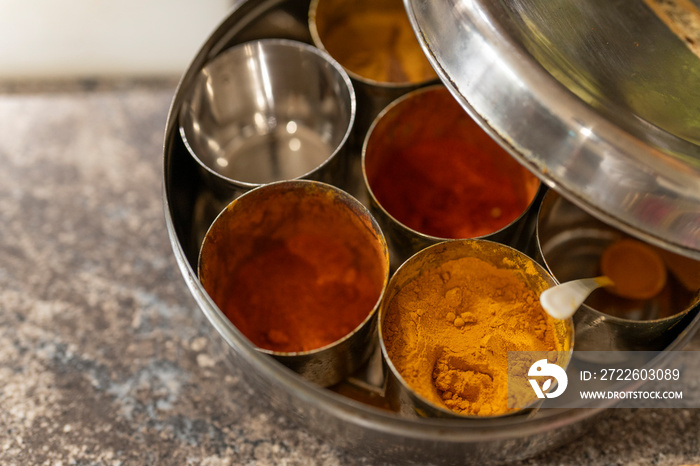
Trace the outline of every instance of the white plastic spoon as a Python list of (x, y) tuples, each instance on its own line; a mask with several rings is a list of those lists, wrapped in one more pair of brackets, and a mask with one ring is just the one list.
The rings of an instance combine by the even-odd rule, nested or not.
[(567, 319), (571, 317), (582, 304), (592, 291), (601, 287), (613, 286), (612, 280), (606, 276), (600, 276), (593, 278), (579, 279), (563, 283), (550, 288), (542, 292), (540, 296), (540, 302), (545, 311), (551, 316), (557, 319)]

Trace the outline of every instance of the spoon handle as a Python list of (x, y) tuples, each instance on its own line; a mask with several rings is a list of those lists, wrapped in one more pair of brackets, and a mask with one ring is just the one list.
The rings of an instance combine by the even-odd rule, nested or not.
[(540, 296), (540, 301), (545, 311), (553, 317), (557, 319), (567, 319), (571, 317), (582, 304), (591, 292), (600, 287), (608, 286), (612, 285), (612, 281), (606, 276), (582, 279), (575, 280), (558, 285), (543, 291)]

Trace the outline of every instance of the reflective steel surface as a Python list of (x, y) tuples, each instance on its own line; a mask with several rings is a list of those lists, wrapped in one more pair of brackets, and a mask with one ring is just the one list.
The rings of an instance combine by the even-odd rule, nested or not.
[[(405, 6), (427, 55), (443, 81), (466, 110), (512, 154), (550, 186), (598, 218), (644, 240), (685, 255), (700, 259), (700, 59), (693, 41), (700, 28), (698, 2), (663, 2), (683, 9), (676, 16), (660, 13), (642, 2), (626, 2), (619, 0), (569, 0), (562, 2), (511, 0), (405, 0)], [(692, 18), (679, 26), (681, 17)]]
[[(235, 328), (207, 294), (196, 276), (197, 255), (204, 233), (220, 209), (203, 179), (197, 163), (188, 152), (178, 132), (177, 113), (182, 104), (184, 94), (203, 65), (232, 45), (261, 37), (281, 37), (311, 42), (308, 27), (309, 0), (251, 0), (236, 2), (231, 14), (216, 28), (201, 48), (183, 76), (174, 97), (165, 131), (164, 148), (164, 200), (166, 221), (172, 247), (182, 275), (199, 308), (199, 314), (210, 323), (213, 339), (228, 358), (246, 376), (241, 379), (277, 412), (290, 418), (306, 429), (349, 451), (361, 451), (363, 455), (400, 464), (463, 464), (471, 462), (490, 464), (522, 459), (564, 444), (581, 435), (604, 414), (601, 409), (540, 410), (533, 416), (483, 420), (413, 419), (356, 401), (308, 382), (267, 355), (261, 353)], [(700, 324), (694, 319), (666, 349), (678, 349), (688, 341)], [(521, 118), (520, 122), (525, 128), (538, 121)]]
[[(677, 285), (676, 279), (670, 277), (664, 292), (653, 298), (640, 303), (612, 297), (598, 290), (581, 306), (574, 316), (577, 339), (576, 349), (580, 351), (615, 351), (662, 350), (672, 343), (700, 311), (697, 295)], [(536, 229), (536, 245), (538, 249), (534, 254), (550, 272), (558, 284), (579, 278), (596, 276), (599, 272), (601, 256), (606, 247), (625, 236), (622, 232), (596, 219), (566, 200), (553, 190), (549, 190), (544, 197), (539, 210)], [(617, 311), (616, 314), (605, 311)]]
[(276, 181), (303, 178), (342, 183), (345, 178), (345, 167), (338, 162), (353, 125), (355, 114), (355, 96), (349, 76), (330, 56), (315, 47), (299, 41), (279, 39), (261, 39), (230, 48), (203, 67), (188, 90), (180, 112), (181, 135), (193, 157), (202, 165), (213, 186), (228, 185), (229, 191), (236, 195), (259, 185)]

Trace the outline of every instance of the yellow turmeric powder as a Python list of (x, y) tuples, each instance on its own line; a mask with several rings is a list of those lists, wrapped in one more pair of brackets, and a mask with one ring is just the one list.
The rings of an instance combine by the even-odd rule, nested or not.
[(523, 269), (513, 269), (514, 263), (499, 268), (477, 257), (464, 257), (446, 261), (438, 266), (422, 270), (418, 276), (407, 282), (388, 304), (382, 324), (382, 335), (389, 359), (406, 383), (418, 394), (433, 404), (463, 415), (493, 416), (513, 411), (508, 405), (508, 351), (568, 351), (568, 342), (555, 327), (555, 321), (543, 311), (539, 303), (537, 290), (533, 290), (520, 274), (528, 275), (528, 281), (541, 280), (539, 289), (548, 287), (531, 262), (526, 262)]
[(347, 70), (363, 78), (383, 83), (418, 83), (436, 79), (437, 76), (424, 54), (416, 37), (401, 0), (322, 0), (317, 2), (317, 8), (311, 12), (323, 48)]

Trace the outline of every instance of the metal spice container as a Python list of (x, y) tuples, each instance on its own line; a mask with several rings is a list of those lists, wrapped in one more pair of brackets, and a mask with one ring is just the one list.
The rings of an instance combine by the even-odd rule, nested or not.
[(325, 386), (336, 384), (365, 364), (376, 346), (376, 312), (389, 276), (388, 248), (379, 227), (364, 206), (345, 192), (326, 184), (310, 181), (283, 181), (262, 186), (237, 198), (218, 216), (205, 236), (199, 258), (199, 277), (205, 289), (223, 312), (260, 351), (270, 355), (312, 382)]
[[(388, 397), (398, 410), (408, 415), (487, 418), (531, 412), (539, 400), (530, 389), (527, 372), (514, 373), (532, 365), (537, 359), (546, 358), (566, 371), (573, 349), (573, 324), (571, 319), (561, 321), (549, 317), (540, 306), (536, 296), (554, 283), (547, 271), (516, 249), (486, 240), (455, 240), (434, 245), (419, 252), (406, 261), (393, 275), (379, 311), (379, 330), (383, 354), (390, 369)], [(516, 365), (510, 355), (533, 358), (528, 364), (522, 359)]]
[(415, 90), (395, 100), (380, 113), (368, 131), (362, 149), (362, 176), (369, 194), (371, 211), (377, 217), (391, 244), (395, 263), (399, 264), (423, 248), (449, 239), (482, 238), (514, 246), (526, 235), (529, 220), (540, 184), (539, 179), (519, 164), (467, 115), (443, 85), (435, 85)]
[[(616, 16), (613, 2), (567, 2), (564, 8), (550, 9), (551, 2), (516, 3), (463, 0), (404, 0), (404, 6), (419, 43), (438, 76), (465, 110), (499, 143), (539, 177), (614, 226), (624, 225), (627, 232), (653, 238), (658, 246), (700, 258), (697, 210), (698, 150), (688, 138), (677, 138), (678, 134), (691, 135), (695, 119), (686, 119), (682, 125), (669, 125), (655, 110), (667, 108), (662, 101), (640, 109), (646, 98), (625, 102), (620, 96), (644, 97), (646, 92), (627, 92), (640, 82), (625, 82), (623, 87), (609, 84), (617, 78), (651, 76), (647, 72), (665, 68), (652, 59), (633, 64), (635, 71), (644, 64), (646, 73), (626, 73), (623, 67), (605, 75), (556, 73), (557, 57), (570, 58), (562, 62), (595, 70), (600, 54), (578, 55), (570, 42), (590, 44), (579, 35), (595, 29), (599, 39), (616, 45), (605, 50), (629, 51), (636, 31), (644, 31), (640, 45), (654, 44), (654, 49), (696, 71), (698, 64), (682, 49), (672, 49), (678, 37), (670, 37), (635, 3), (635, 15)], [(201, 69), (232, 46), (258, 39), (282, 38), (313, 44), (309, 0), (242, 0), (208, 37), (181, 78), (166, 125), (164, 151), (164, 197), (166, 221), (174, 253), (186, 283), (199, 306), (199, 315), (210, 324), (213, 337), (228, 360), (240, 367), (245, 381), (275, 410), (336, 445), (382, 461), (463, 464), (467, 462), (496, 463), (526, 458), (579, 437), (602, 414), (603, 408), (584, 410), (538, 410), (530, 416), (506, 416), (489, 419), (412, 418), (360, 402), (308, 381), (252, 345), (215, 304), (197, 277), (197, 258), (204, 235), (221, 206), (199, 164), (189, 152), (178, 131), (179, 112)], [(680, 349), (700, 326), (700, 320), (688, 314), (664, 349)], [(351, 156), (349, 193), (363, 201), (359, 151)], [(674, 86), (687, 94), (672, 105), (695, 101), (696, 86)], [(597, 78), (584, 85), (567, 89), (573, 78)], [(660, 98), (674, 95), (674, 88), (663, 82), (669, 92), (654, 94)], [(646, 121), (657, 123), (656, 127), (634, 125)], [(572, 36), (570, 24), (583, 24)], [(542, 46), (549, 44), (560, 48), (553, 53)], [(676, 127), (669, 136), (659, 129)], [(633, 24), (635, 19), (645, 20), (644, 27)], [(641, 109), (648, 118), (636, 118)], [(622, 175), (611, 182), (610, 174)], [(619, 28), (600, 27), (616, 23)], [(577, 334), (577, 345), (585, 343)], [(641, 82), (653, 86), (653, 79)], [(604, 21), (615, 16), (615, 23)]]

